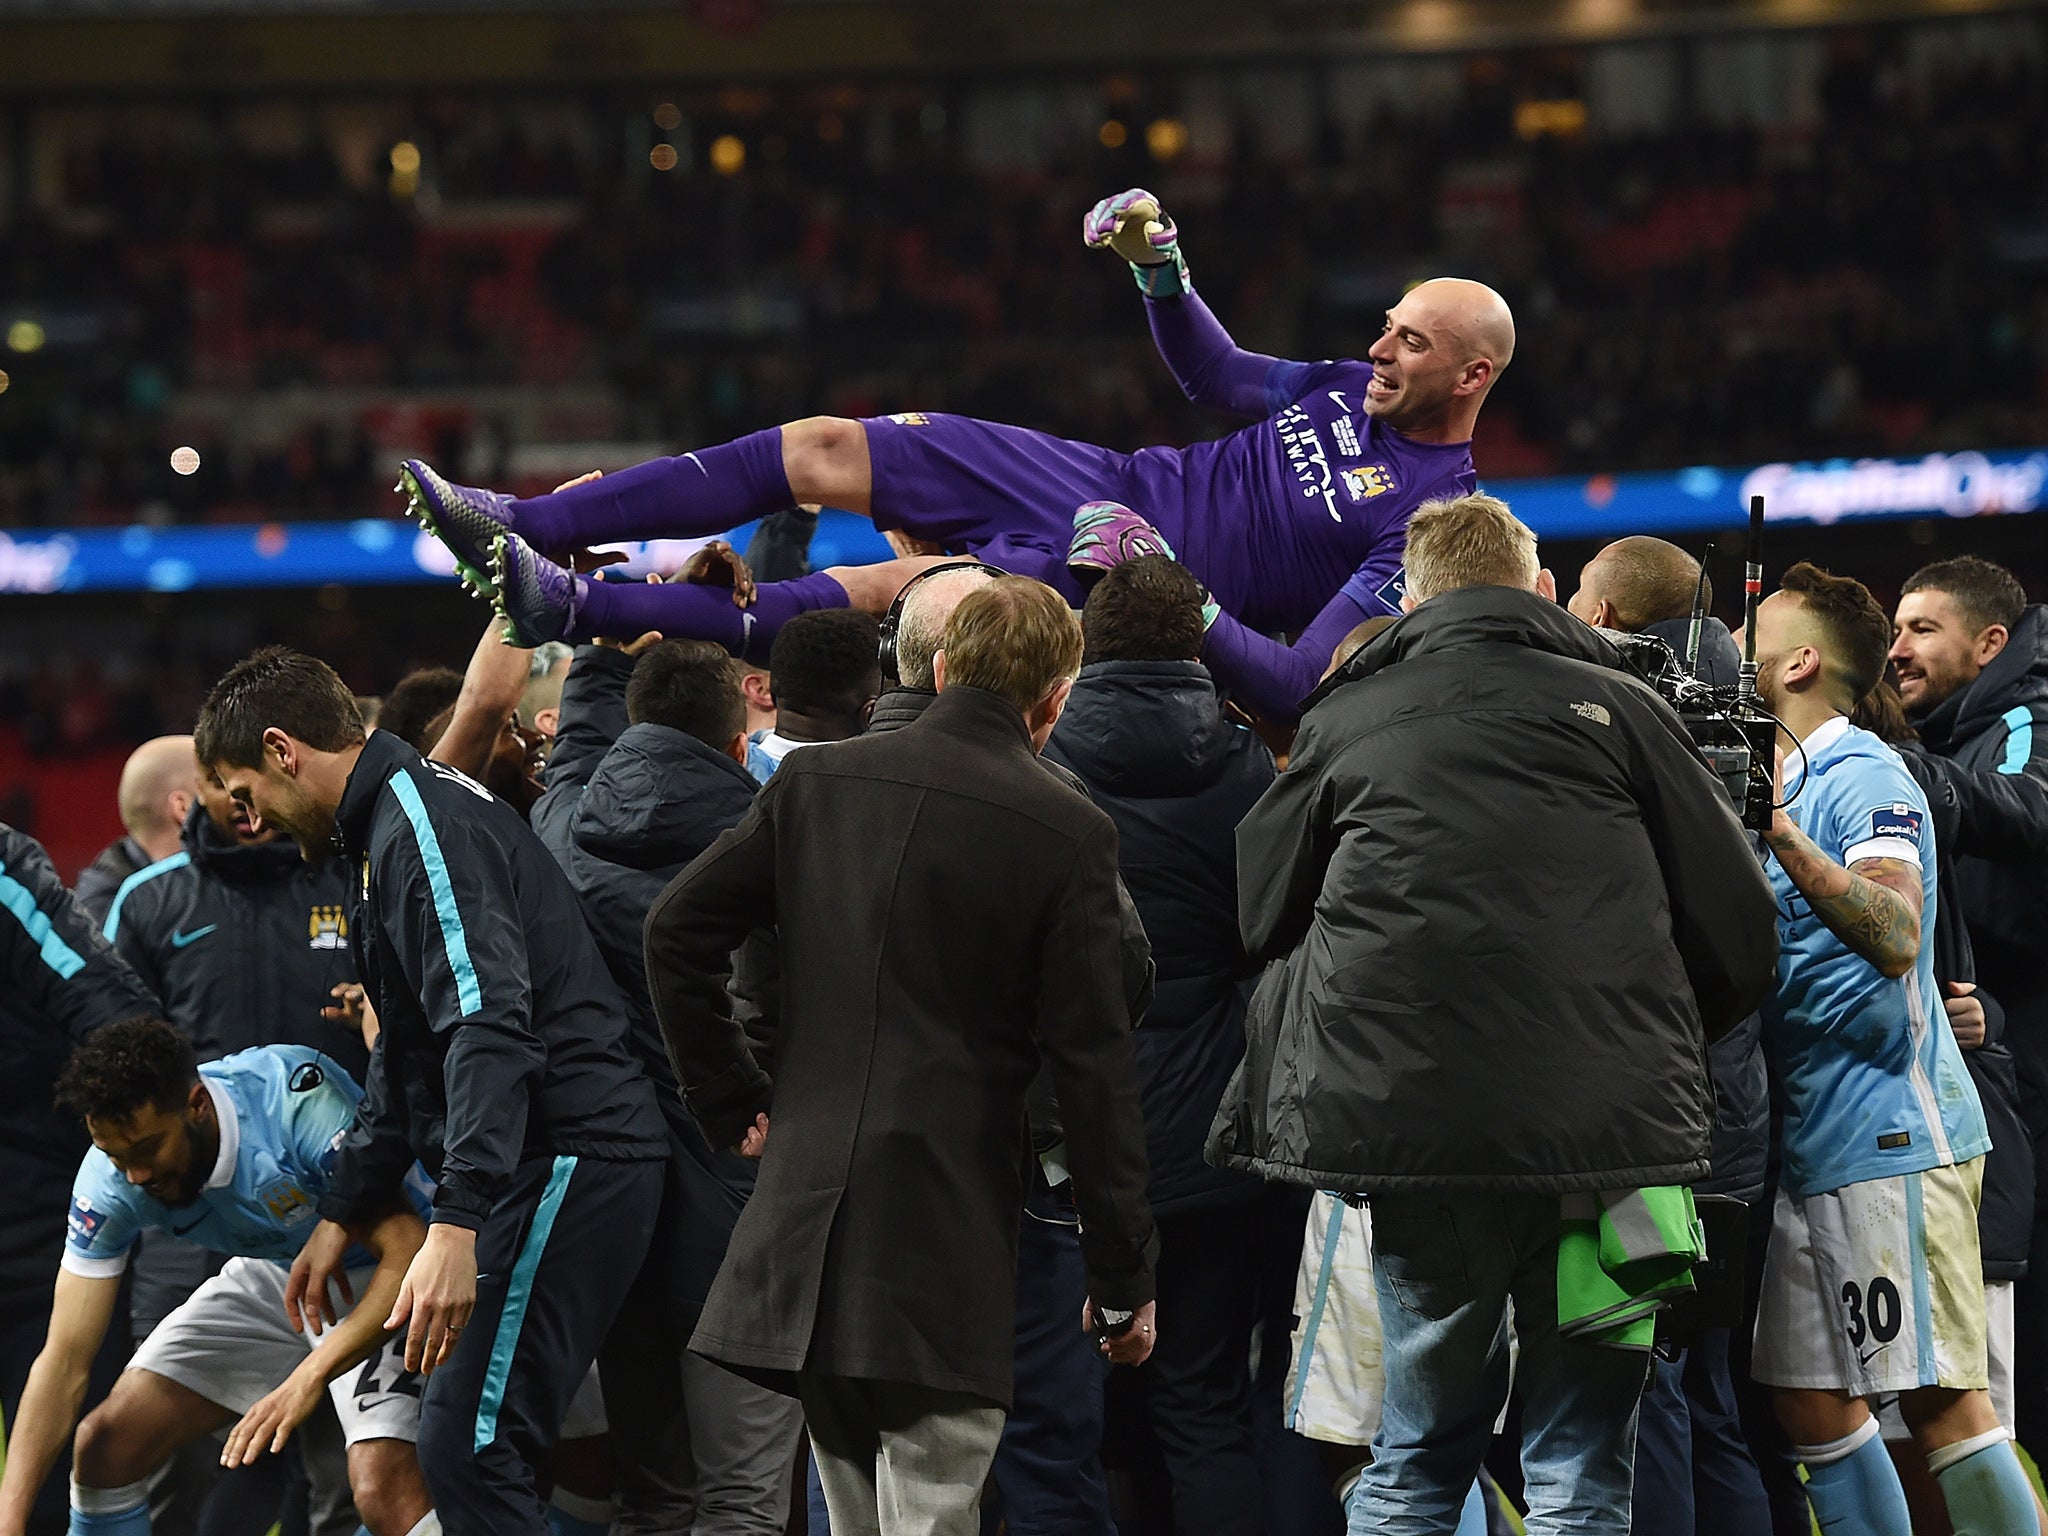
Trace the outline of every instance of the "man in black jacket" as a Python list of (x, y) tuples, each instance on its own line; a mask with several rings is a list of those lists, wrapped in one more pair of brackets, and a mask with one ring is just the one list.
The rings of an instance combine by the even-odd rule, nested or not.
[(698, 641), (663, 641), (649, 645), (579, 647), (562, 691), (557, 745), (532, 824), (569, 876), (592, 934), (628, 1001), (633, 1049), (655, 1085), (671, 1148), (656, 1241), (600, 1355), (621, 1536), (689, 1531), (695, 1536), (779, 1536), (787, 1520), (792, 1466), (803, 1427), (797, 1404), (687, 1351), (688, 1340), (754, 1180), (755, 1164), (709, 1142), (683, 1103), (649, 1001), (642, 935), (648, 911), (667, 883), (751, 807), (757, 786), (746, 768), (745, 706), (736, 664), (721, 647)]
[[(976, 1507), (1011, 1393), (1016, 1236), (1029, 1158), (1024, 1098), (1042, 1053), (1060, 1094), (1092, 1301), (1110, 1359), (1138, 1364), (1151, 1348), (1153, 1247), (1116, 911), (1115, 829), (1103, 814), (1048, 776), (1034, 756), (1065, 702), (1080, 643), (1062, 599), (1038, 583), (1004, 577), (967, 597), (953, 615), (936, 665), (940, 697), (911, 728), (793, 755), (742, 822), (682, 873), (649, 915), (646, 947), (657, 1013), (692, 1106), (712, 1141), (766, 1157), (692, 1345), (704, 1354), (801, 1394), (835, 1526), (847, 1532), (904, 1529), (954, 1536), (978, 1530)], [(773, 922), (783, 954), (781, 1021), (772, 1082), (746, 1046), (723, 985), (731, 948), (750, 931)]]
[[(98, 925), (65, 888), (42, 847), (27, 835), (0, 823), (0, 1415), (10, 1422), (45, 1331), (65, 1228), (50, 1215), (68, 1201), (70, 1182), (88, 1143), (76, 1120), (54, 1107), (55, 1081), (74, 1046), (99, 1027), (131, 1017), (159, 1015), (158, 1001), (98, 933)], [(30, 1536), (60, 1536), (68, 1521), (63, 1480), (55, 1477), (38, 1491), (32, 1509), (0, 1512), (9, 1522), (18, 1514)], [(125, 1347), (105, 1348), (96, 1364), (93, 1397), (103, 1396), (125, 1360)]]
[(1273, 758), (1253, 733), (1224, 719), (1216, 687), (1200, 660), (1202, 594), (1194, 576), (1165, 556), (1148, 556), (1117, 566), (1093, 587), (1083, 614), (1084, 664), (1045, 754), (1074, 772), (1118, 827), (1119, 865), (1150, 939), (1159, 978), (1153, 1006), (1133, 1040), (1146, 1125), (1150, 1199), (1160, 1231), (1159, 1289), (1174, 1324), (1141, 1372), (1112, 1382), (1112, 1415), (1147, 1420), (1169, 1476), (1175, 1530), (1182, 1536), (1254, 1536), (1265, 1529), (1262, 1491), (1252, 1438), (1248, 1340), (1253, 1330), (1260, 1251), (1245, 1235), (1256, 1223), (1261, 1183), (1242, 1174), (1209, 1168), (1201, 1154), (1214, 1109), (1243, 1054), (1246, 981), (1254, 972), (1237, 933), (1235, 827), (1274, 780)]
[[(1708, 1328), (1673, 1360), (1655, 1360), (1638, 1426), (1633, 1536), (1691, 1536), (1698, 1531), (1767, 1531), (1772, 1523), (1764, 1470), (1745, 1437), (1730, 1352), (1747, 1364), (1748, 1340), (1725, 1327)], [(1703, 618), (1696, 656), (1692, 651), (1690, 614), (1712, 606), (1712, 589), (1697, 560), (1674, 543), (1646, 536), (1632, 536), (1605, 545), (1583, 569), (1568, 610), (1595, 628), (1662, 641), (1703, 683), (1731, 687), (1739, 681), (1740, 651), (1722, 620)], [(1770, 1096), (1760, 1014), (1752, 1013), (1708, 1047), (1715, 1106), (1708, 1177), (1694, 1184), (1699, 1192), (1727, 1195), (1748, 1203), (1752, 1216), (1751, 1261), (1758, 1278), (1769, 1225)], [(1809, 1517), (1793, 1464), (1784, 1458), (1769, 1465), (1777, 1493), (1803, 1524)]]
[(415, 1157), (438, 1182), (427, 1240), (405, 1276), (393, 1322), (409, 1324), (406, 1367), (431, 1371), (421, 1410), (419, 1453), (445, 1531), (543, 1536), (548, 1526), (534, 1486), (570, 1403), (645, 1253), (657, 1209), (667, 1141), (650, 1085), (627, 1045), (625, 1004), (586, 930), (573, 891), (520, 814), (454, 769), (428, 762), (387, 731), (366, 739), (352, 696), (323, 662), (273, 646), (232, 667), (210, 693), (195, 733), (200, 760), (262, 823), (285, 829), (310, 860), (340, 853), (351, 876), (350, 946), (382, 1027), (357, 1120), (340, 1148), (317, 1228), (300, 1259), (318, 1295), (347, 1243), (342, 1225), (391, 1200)]
[(1556, 605), (1531, 534), (1497, 499), (1477, 494), (1420, 508), (1408, 530), (1408, 614), (1312, 694), (1289, 769), (1239, 828), (1240, 918), (1253, 957), (1287, 962), (1255, 1000), (1245, 1063), (1220, 1113), (1211, 1155), (1272, 1178), (1371, 1194), (1385, 1353), (1385, 1402), (1373, 1458), (1352, 1493), (1351, 1528), (1416, 1536), (1453, 1527), (1506, 1393), (1507, 1302), (1513, 1299), (1531, 1515), (1617, 1536), (1628, 1529), (1636, 1408), (1646, 1373), (1642, 1355), (1562, 1339), (1556, 1325), (1560, 1196), (1690, 1182), (1706, 1174), (1712, 1102), (1704, 1045), (1754, 1009), (1775, 976), (1775, 903), (1747, 838), (1677, 718), (1604, 641)]
[(2037, 1156), (2036, 1205), (2028, 1273), (2016, 1297), (2018, 1438), (2038, 1457), (2048, 1453), (2048, 969), (2041, 938), (2048, 929), (2048, 861), (2010, 841), (1972, 839), (1968, 827), (1979, 820), (2010, 819), (2032, 788), (2048, 783), (2048, 606), (2027, 603), (2025, 591), (2009, 570), (1969, 555), (1925, 566), (1907, 581), (1895, 614), (1891, 658), (1908, 718), (1928, 751), (1951, 768), (1947, 792), (1963, 800), (1963, 837), (1955, 864), (1955, 887), (1984, 989), (2004, 1005), (2023, 1111)]

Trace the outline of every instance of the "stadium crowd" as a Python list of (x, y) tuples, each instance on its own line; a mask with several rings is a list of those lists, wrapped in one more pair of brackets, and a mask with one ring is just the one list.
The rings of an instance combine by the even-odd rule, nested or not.
[[(1449, 101), (1390, 95), (1361, 119), (1337, 113), (1335, 83), (1303, 77), (1322, 114), (1302, 144), (1276, 142), (1251, 108), (1221, 144), (1154, 160), (1145, 120), (1171, 117), (1192, 86), (1169, 75), (1097, 106), (1129, 130), (1114, 149), (1095, 141), (1095, 121), (1016, 166), (983, 164), (968, 103), (910, 86), (837, 98), (803, 88), (697, 101), (672, 135), (655, 131), (644, 98), (386, 102), (371, 155), (345, 112), (280, 100), (245, 114), (139, 102), (111, 115), (100, 137), (56, 144), (48, 203), (23, 201), (0, 229), (0, 275), (13, 302), (48, 320), (42, 351), (21, 361), (0, 444), (0, 525), (360, 516), (379, 505), (391, 459), (408, 450), (503, 480), (512, 440), (690, 441), (823, 411), (860, 415), (905, 398), (1127, 449), (1214, 430), (1159, 378), (1125, 312), (1080, 271), (1066, 231), (1084, 189), (1106, 180), (1149, 180), (1202, 232), (1206, 291), (1269, 350), (1299, 356), (1362, 350), (1389, 285), (1452, 264), (1499, 287), (1523, 317), (1528, 360), (1500, 394), (1479, 467), (1489, 474), (1596, 471), (2048, 442), (2047, 329), (2037, 279), (2048, 221), (2039, 23), (2023, 20), (1999, 55), (1919, 56), (1904, 32), (1835, 36), (1811, 114), (1748, 123), (1683, 110), (1653, 125), (1593, 116), (1572, 133), (1522, 136), (1518, 102), (1591, 96), (1593, 67), (1466, 59)], [(419, 156), (419, 193), (394, 199), (381, 156), (400, 141)], [(673, 171), (619, 160), (636, 133), (681, 143)], [(721, 133), (746, 146), (743, 166), (725, 175), (709, 151)], [(202, 451), (196, 474), (173, 474), (168, 453), (188, 441)], [(285, 419), (285, 402), (314, 390), (338, 402)]]
[[(410, 507), (498, 611), (472, 653), (359, 698), (328, 659), (264, 645), (212, 680), (188, 725), (135, 751), (119, 786), (124, 833), (68, 891), (33, 838), (0, 826), (0, 1398), (8, 1432), (0, 1536), (297, 1532), (920, 1536), (1500, 1532), (2039, 1536), (2048, 1518), (2015, 1445), (2048, 1452), (2048, 1224), (2037, 1220), (2048, 1131), (2048, 611), (2003, 567), (1969, 556), (1919, 569), (1889, 615), (1857, 579), (1794, 561), (1731, 634), (1690, 554), (1640, 535), (1554, 574), (1510, 506), (1476, 488), (1473, 427), (1496, 384), (1560, 367), (1546, 304), (1522, 330), (1499, 291), (1462, 278), (1411, 287), (1346, 360), (1300, 363), (1237, 348), (1197, 293), (1161, 200), (1138, 188), (1095, 205), (1084, 238), (1128, 261), (1166, 368), (1187, 398), (1252, 423), (1182, 450), (1150, 446), (1166, 425), (1075, 421), (1084, 442), (938, 410), (807, 418), (802, 391), (752, 402), (775, 426), (521, 497), (405, 466)], [(581, 556), (625, 536), (707, 533), (785, 509), (752, 561), (714, 542), (671, 581), (605, 581)], [(1745, 644), (1772, 741), (1729, 790), (1676, 709), (1743, 677)], [(874, 517), (899, 559), (811, 572), (801, 510), (824, 500)], [(1870, 109), (1848, 58), (1826, 94), (1830, 113)], [(562, 174), (543, 157), (511, 157), (541, 190)]]

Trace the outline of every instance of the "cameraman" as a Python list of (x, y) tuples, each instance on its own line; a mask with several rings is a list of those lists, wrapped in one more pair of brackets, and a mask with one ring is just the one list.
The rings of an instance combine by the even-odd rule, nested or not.
[(1560, 1195), (1686, 1183), (1705, 1174), (1712, 1107), (1702, 1036), (1727, 1030), (1760, 1000), (1775, 972), (1774, 909), (1767, 883), (1731, 809), (1674, 715), (1609, 646), (1556, 606), (1531, 533), (1497, 498), (1475, 494), (1422, 507), (1408, 530), (1406, 616), (1311, 694), (1291, 766), (1239, 827), (1240, 920), (1253, 957), (1284, 960), (1253, 1002), (1245, 1064), (1221, 1110), (1211, 1156), (1274, 1179), (1372, 1195), (1384, 1344), (1385, 1402), (1373, 1456), (1350, 1500), (1351, 1530), (1416, 1536), (1453, 1527), (1507, 1393), (1507, 1302), (1514, 1300), (1530, 1526), (1621, 1536), (1629, 1527), (1636, 1410), (1647, 1372), (1643, 1356), (1563, 1339), (1556, 1320)]
[[(1767, 1531), (1772, 1523), (1762, 1473), (1744, 1434), (1730, 1362), (1732, 1347), (1746, 1364), (1747, 1338), (1737, 1346), (1729, 1328), (1708, 1328), (1675, 1360), (1654, 1362), (1638, 1425), (1634, 1536), (1692, 1536), (1695, 1531)], [(1691, 612), (1711, 605), (1712, 593), (1697, 560), (1673, 543), (1645, 535), (1610, 542), (1585, 565), (1568, 610), (1594, 628), (1661, 639), (1682, 661), (1688, 651)], [(1709, 1175), (1694, 1188), (1743, 1200), (1757, 1219), (1750, 1245), (1758, 1267), (1768, 1230), (1770, 1102), (1759, 1015), (1752, 1013), (1709, 1047), (1709, 1069), (1716, 1102)], [(1740, 651), (1720, 619), (1704, 618), (1693, 675), (1712, 686), (1731, 686), (1739, 681)], [(1805, 1519), (1804, 1501), (1788, 1461), (1782, 1469), (1791, 1501)]]

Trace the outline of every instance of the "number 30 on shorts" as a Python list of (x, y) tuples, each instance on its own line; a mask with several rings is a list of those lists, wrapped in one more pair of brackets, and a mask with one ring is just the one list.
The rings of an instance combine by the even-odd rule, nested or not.
[(1881, 1344), (1889, 1344), (1898, 1336), (1902, 1320), (1901, 1298), (1895, 1284), (1887, 1277), (1877, 1277), (1861, 1288), (1853, 1281), (1844, 1283), (1841, 1288), (1841, 1297), (1846, 1313), (1846, 1331), (1851, 1347), (1861, 1348), (1867, 1336)]

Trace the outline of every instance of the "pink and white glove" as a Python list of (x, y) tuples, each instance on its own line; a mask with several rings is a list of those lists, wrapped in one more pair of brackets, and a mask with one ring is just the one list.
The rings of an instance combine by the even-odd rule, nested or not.
[(1184, 259), (1179, 251), (1177, 226), (1161, 207), (1156, 196), (1143, 188), (1134, 188), (1098, 202), (1083, 219), (1084, 242), (1092, 248), (1109, 248), (1129, 261), (1140, 290), (1151, 297), (1171, 297), (1192, 289)]

